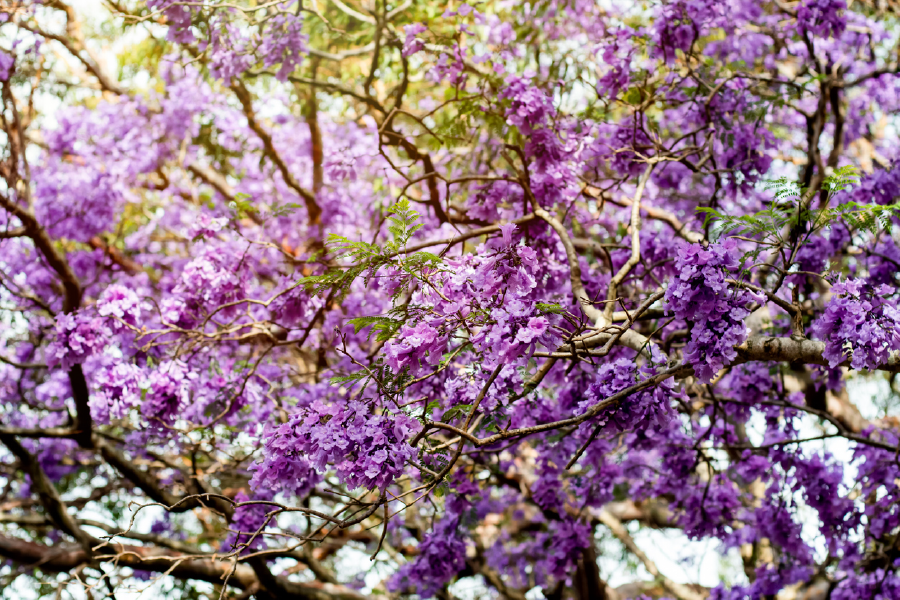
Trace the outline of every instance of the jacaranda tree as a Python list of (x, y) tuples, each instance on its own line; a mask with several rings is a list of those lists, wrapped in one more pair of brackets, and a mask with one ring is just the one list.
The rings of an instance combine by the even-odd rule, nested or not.
[[(490, 0), (465, 4), (451, 0), (0, 0), (0, 594), (8, 598), (234, 598), (335, 600), (389, 598), (619, 599), (900, 599), (900, 384), (900, 237), (891, 230), (900, 217), (900, 5), (893, 0)], [(662, 574), (636, 535), (650, 528), (671, 530), (735, 559), (733, 572), (713, 589)], [(633, 584), (610, 584), (609, 560), (633, 569)]]

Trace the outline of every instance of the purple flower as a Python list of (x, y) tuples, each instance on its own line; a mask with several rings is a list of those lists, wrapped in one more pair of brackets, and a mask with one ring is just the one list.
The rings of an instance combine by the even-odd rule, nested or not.
[[(97, 303), (98, 314), (104, 317), (114, 317), (132, 326), (138, 326), (141, 317), (142, 303), (134, 291), (122, 285), (115, 284), (106, 288)], [(112, 320), (112, 327), (117, 329), (122, 326), (118, 321)]]
[[(265, 504), (249, 504), (236, 508), (231, 522), (229, 525), (230, 533), (222, 543), (222, 551), (228, 552), (240, 549), (242, 554), (252, 550), (266, 547), (263, 535), (264, 527), (267, 523), (266, 516), (273, 506)], [(235, 501), (239, 503), (250, 502), (251, 498), (241, 490), (235, 496)], [(254, 500), (270, 500), (269, 496), (265, 495), (260, 498), (254, 498)]]
[(141, 406), (141, 411), (151, 424), (157, 425), (171, 425), (178, 418), (181, 407), (186, 403), (190, 380), (196, 379), (196, 375), (191, 373), (185, 363), (178, 361), (169, 361), (162, 364), (149, 375), (146, 395)]
[(10, 53), (0, 50), (0, 81), (4, 82), (8, 81), (13, 71), (15, 63), (15, 57)]
[(418, 52), (424, 49), (424, 43), (415, 36), (426, 31), (427, 29), (423, 23), (415, 23), (404, 26), (404, 30), (405, 38), (402, 52), (404, 56), (409, 56)]
[(168, 26), (167, 40), (183, 43), (189, 43), (194, 42), (195, 38), (191, 30), (192, 21), (196, 7), (188, 6), (178, 3), (173, 0), (147, 0), (147, 7), (154, 11), (161, 11), (165, 14)]
[(459, 516), (452, 516), (439, 521), (418, 546), (419, 554), (411, 561), (401, 566), (391, 579), (388, 585), (391, 591), (413, 590), (422, 597), (431, 597), (453, 578), (465, 566), (466, 546)]
[(395, 340), (390, 340), (385, 346), (386, 363), (397, 373), (408, 367), (412, 367), (414, 373), (418, 372), (424, 365), (423, 364), (435, 365), (439, 363), (447, 344), (447, 337), (439, 333), (437, 329), (423, 322), (419, 322), (413, 327), (403, 326), (399, 335)]
[[(371, 414), (370, 407), (356, 401), (345, 404), (326, 404), (317, 400), (306, 410), (293, 416), (289, 422), (275, 429), (266, 442), (266, 457), (260, 471), (267, 473), (273, 468), (284, 469), (302, 469), (303, 465), (295, 461), (303, 457), (320, 474), (334, 468), (340, 480), (352, 488), (377, 489), (383, 490), (402, 472), (407, 462), (416, 456), (416, 451), (407, 444), (414, 431), (418, 429), (418, 423), (405, 415)], [(258, 488), (272, 481), (271, 477), (261, 474), (256, 478)], [(289, 459), (295, 463), (277, 462), (280, 457)]]
[(91, 394), (90, 403), (92, 414), (99, 422), (108, 423), (111, 418), (123, 418), (131, 408), (137, 406), (140, 402), (141, 391), (140, 386), (143, 380), (143, 371), (135, 365), (128, 363), (119, 362), (103, 367), (94, 373), (93, 382), (97, 390)]
[(844, 12), (847, 8), (845, 0), (803, 0), (797, 8), (797, 28), (800, 33), (810, 33), (823, 37), (838, 37), (846, 30), (847, 22)]
[(678, 318), (692, 323), (690, 340), (684, 350), (684, 362), (693, 366), (696, 377), (702, 382), (710, 382), (719, 370), (731, 363), (737, 355), (733, 347), (744, 342), (747, 337), (747, 329), (743, 321), (750, 313), (748, 305), (757, 298), (748, 291), (731, 288), (726, 282), (726, 278), (737, 276), (740, 263), (736, 242), (731, 239), (721, 243), (712, 243), (705, 249), (698, 245), (681, 244), (675, 261), (679, 272), (666, 290), (665, 297), (666, 305)]
[(81, 364), (89, 357), (100, 352), (109, 344), (111, 332), (105, 324), (104, 320), (98, 317), (93, 317), (83, 311), (72, 314), (62, 314), (58, 317), (55, 328), (56, 338), (47, 346), (47, 363), (50, 367), (59, 365), (62, 369), (67, 370), (76, 364)]
[(263, 462), (249, 466), (253, 474), (249, 486), (255, 491), (287, 492), (301, 498), (305, 497), (312, 488), (322, 480), (305, 457), (284, 453), (277, 450), (265, 452)]
[(814, 322), (811, 330), (827, 344), (823, 355), (833, 369), (849, 358), (854, 369), (874, 369), (886, 362), (891, 352), (900, 349), (900, 310), (883, 296), (895, 293), (893, 289), (885, 284), (873, 288), (858, 278), (837, 282), (832, 288), (832, 295), (822, 316)]
[(307, 50), (308, 36), (302, 32), (303, 22), (302, 13), (296, 15), (291, 13), (280, 12), (268, 20), (266, 28), (261, 35), (261, 42), (257, 49), (257, 53), (262, 57), (264, 66), (268, 68), (280, 63), (281, 67), (276, 73), (276, 78), (281, 81), (285, 81), (288, 75), (299, 67)]
[(520, 329), (516, 337), (517, 341), (527, 344), (532, 342), (536, 338), (541, 336), (547, 331), (549, 324), (548, 320), (544, 317), (531, 317), (525, 327)]

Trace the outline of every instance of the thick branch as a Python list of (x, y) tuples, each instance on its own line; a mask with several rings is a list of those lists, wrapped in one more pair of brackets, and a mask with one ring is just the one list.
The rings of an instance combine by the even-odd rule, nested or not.
[[(741, 345), (734, 347), (738, 351), (739, 362), (772, 361), (806, 364), (828, 365), (828, 361), (822, 355), (825, 349), (825, 343), (817, 340), (797, 340), (785, 337), (753, 336)], [(883, 365), (878, 366), (878, 370), (890, 372), (900, 372), (900, 360), (895, 354)], [(841, 364), (848, 365), (849, 360)]]
[[(29, 210), (5, 196), (0, 194), (0, 206), (8, 212), (18, 218), (29, 237), (44, 257), (48, 265), (61, 280), (64, 291), (63, 311), (70, 313), (78, 309), (82, 300), (82, 291), (79, 281), (63, 255), (58, 252), (51, 238)], [(68, 374), (76, 408), (76, 422), (75, 429), (79, 432), (75, 440), (83, 447), (90, 447), (91, 439), (92, 420), (89, 407), (89, 393), (86, 380), (80, 365), (75, 365), (69, 370)]]
[(263, 143), (265, 154), (275, 165), (286, 184), (304, 200), (309, 218), (310, 224), (319, 224), (321, 217), (322, 211), (313, 194), (300, 185), (275, 147), (271, 136), (257, 120), (253, 108), (251, 96), (246, 88), (241, 82), (234, 80), (231, 87), (241, 104), (249, 126), (253, 130)]
[(633, 555), (641, 561), (651, 576), (660, 581), (663, 587), (670, 593), (681, 600), (703, 600), (703, 596), (695, 592), (687, 586), (670, 580), (661, 574), (655, 564), (637, 545), (620, 520), (605, 510), (601, 510), (597, 516), (598, 520), (608, 527), (615, 537), (619, 539)]
[[(162, 552), (158, 548), (112, 544), (107, 554), (95, 556), (93, 562), (113, 562), (117, 565), (159, 573), (165, 573), (178, 579), (198, 580), (221, 585), (227, 576), (229, 585), (242, 589), (259, 589), (259, 582), (251, 567), (243, 564), (232, 565), (231, 561), (196, 558), (173, 552)], [(44, 571), (67, 572), (83, 565), (92, 564), (90, 557), (82, 548), (74, 546), (49, 546), (0, 535), (0, 556), (24, 565), (31, 565)], [(285, 592), (281, 598), (304, 600), (366, 600), (370, 598), (340, 585), (316, 582), (300, 583), (289, 581), (283, 577), (278, 578)]]
[(28, 474), (31, 481), (31, 491), (36, 494), (48, 516), (56, 527), (79, 541), (85, 549), (89, 550), (95, 540), (81, 529), (75, 520), (68, 512), (67, 506), (61, 499), (55, 487), (45, 473), (40, 464), (21, 444), (15, 437), (7, 434), (0, 434), (0, 440), (19, 461), (24, 471)]

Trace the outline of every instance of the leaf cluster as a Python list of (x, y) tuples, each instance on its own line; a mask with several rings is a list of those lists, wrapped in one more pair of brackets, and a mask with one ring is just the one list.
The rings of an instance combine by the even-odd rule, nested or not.
[[(875, 234), (881, 229), (891, 230), (893, 217), (900, 216), (900, 205), (868, 204), (850, 200), (833, 207), (827, 201), (822, 208), (812, 209), (808, 207), (809, 190), (789, 178), (782, 177), (765, 184), (764, 189), (774, 192), (774, 203), (770, 208), (751, 214), (739, 216), (731, 215), (710, 207), (701, 207), (696, 210), (705, 215), (704, 227), (715, 221), (715, 238), (731, 235), (744, 237), (774, 245), (785, 245), (784, 233), (805, 225), (805, 239), (814, 232), (842, 223), (854, 230)], [(823, 181), (822, 187), (829, 201), (838, 193), (848, 189), (859, 180), (858, 170), (851, 165), (837, 169)]]
[[(360, 241), (355, 241), (343, 236), (332, 234), (328, 237), (326, 244), (341, 265), (330, 269), (323, 274), (305, 277), (301, 281), (314, 295), (329, 290), (347, 291), (356, 278), (363, 277), (367, 286), (385, 267), (396, 267), (400, 273), (397, 277), (398, 284), (391, 297), (395, 302), (415, 281), (419, 281), (442, 264), (441, 258), (431, 253), (422, 251), (408, 253), (404, 250), (411, 237), (423, 226), (418, 222), (419, 216), (404, 197), (388, 209), (388, 230), (394, 238), (382, 245)], [(389, 320), (380, 322), (386, 328)]]

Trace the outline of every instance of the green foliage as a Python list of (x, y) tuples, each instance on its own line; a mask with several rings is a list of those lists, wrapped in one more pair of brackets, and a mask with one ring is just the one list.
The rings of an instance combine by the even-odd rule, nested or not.
[[(443, 264), (440, 258), (428, 252), (406, 252), (406, 246), (413, 234), (423, 226), (418, 223), (419, 215), (410, 205), (406, 198), (402, 198), (389, 208), (388, 229), (393, 239), (381, 245), (360, 241), (354, 241), (342, 236), (331, 234), (326, 243), (336, 260), (347, 260), (348, 265), (330, 269), (323, 274), (303, 278), (300, 282), (316, 295), (328, 290), (345, 291), (359, 277), (364, 277), (367, 286), (385, 267), (395, 267), (400, 271), (393, 297), (394, 302), (416, 281), (423, 281), (429, 272)], [(385, 330), (387, 323), (383, 321), (380, 330)]]
[(340, 385), (344, 383), (356, 382), (368, 378), (368, 373), (361, 371), (344, 376), (334, 376), (329, 379), (331, 385)]
[(565, 309), (558, 304), (554, 303), (536, 303), (535, 307), (540, 313), (545, 314), (561, 314), (565, 313)]
[(797, 212), (775, 207), (749, 215), (737, 216), (726, 214), (712, 207), (698, 207), (697, 212), (705, 215), (704, 227), (715, 221), (714, 239), (730, 234), (753, 238), (779, 237), (786, 226), (797, 220)]
[(297, 203), (286, 203), (281, 205), (277, 204), (272, 206), (269, 218), (277, 218), (291, 215), (298, 209), (302, 208), (302, 205)]
[[(890, 218), (900, 214), (900, 209), (897, 205), (885, 206), (874, 204), (863, 204), (853, 201), (843, 203), (835, 207), (829, 207), (827, 201), (824, 208), (808, 209), (811, 191), (785, 176), (764, 184), (765, 190), (774, 192), (774, 205), (770, 208), (750, 215), (734, 216), (709, 207), (698, 207), (697, 211), (705, 215), (704, 228), (715, 220), (715, 233), (714, 238), (729, 235), (741, 236), (773, 245), (785, 245), (784, 232), (796, 230), (799, 226), (806, 226), (804, 241), (812, 233), (840, 222), (845, 223), (853, 229), (875, 233), (881, 228), (890, 228)], [(822, 189), (826, 192), (827, 200), (831, 200), (838, 192), (848, 189), (859, 180), (858, 170), (852, 166), (838, 168), (822, 182)]]
[(255, 212), (255, 209), (251, 201), (251, 197), (249, 194), (241, 193), (237, 193), (232, 201), (227, 205), (234, 219), (242, 214), (250, 214)]
[(450, 408), (445, 412), (443, 416), (442, 421), (448, 423), (454, 419), (460, 417), (465, 416), (472, 407), (472, 404), (460, 404)]
[(882, 229), (890, 231), (892, 227), (892, 218), (900, 215), (900, 205), (896, 204), (892, 205), (862, 204), (852, 201), (840, 205), (833, 209), (827, 208), (823, 210), (821, 218), (830, 224), (839, 221), (846, 222), (850, 228), (875, 234)]
[(354, 332), (358, 333), (363, 329), (371, 326), (372, 330), (369, 335), (368, 339), (371, 340), (374, 333), (376, 342), (384, 342), (391, 338), (399, 329), (403, 325), (404, 321), (400, 319), (396, 319), (388, 317), (371, 316), (369, 317), (361, 317), (348, 320), (354, 327)]

